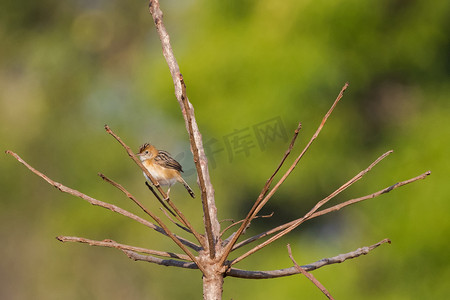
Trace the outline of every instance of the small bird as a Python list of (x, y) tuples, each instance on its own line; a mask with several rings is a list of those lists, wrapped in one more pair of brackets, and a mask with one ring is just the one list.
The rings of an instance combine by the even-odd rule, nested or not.
[[(148, 143), (144, 143), (139, 149), (139, 153), (136, 154), (140, 159), (153, 178), (161, 185), (165, 185), (169, 186), (167, 194), (167, 198), (168, 200), (171, 186), (178, 182), (182, 183), (193, 199), (195, 198), (195, 194), (186, 182), (181, 176), (180, 172), (183, 172), (182, 167), (176, 160), (172, 158), (168, 152), (162, 150), (158, 150), (153, 146)], [(150, 183), (150, 180), (145, 173), (143, 174)]]

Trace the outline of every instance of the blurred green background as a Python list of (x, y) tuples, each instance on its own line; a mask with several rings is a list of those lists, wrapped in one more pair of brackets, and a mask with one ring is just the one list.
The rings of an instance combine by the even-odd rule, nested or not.
[[(432, 175), (427, 179), (307, 223), (235, 267), (257, 270), (277, 269), (292, 266), (285, 245), (290, 242), (296, 260), (302, 265), (390, 238), (394, 243), (382, 246), (366, 256), (313, 272), (336, 299), (445, 299), (450, 291), (450, 223), (449, 212), (450, 80), (450, 2), (442, 0), (314, 1), (299, 0), (273, 1), (161, 0), (167, 26), (206, 145), (210, 146), (209, 159), (220, 219), (242, 219), (282, 156), (299, 121), (304, 125), (289, 164), (310, 138), (346, 80), (351, 85), (315, 143), (292, 174), (261, 213), (275, 212), (273, 218), (255, 221), (246, 237), (299, 217), (320, 200), (363, 169), (388, 149), (396, 151), (331, 204), (368, 194), (431, 169)], [(187, 136), (166, 63), (145, 1), (0, 1), (0, 142), (2, 150), (11, 149), (51, 178), (94, 197), (143, 215), (119, 192), (96, 176), (99, 171), (128, 188), (135, 196), (157, 212), (159, 208), (144, 185), (142, 174), (115, 140), (103, 131), (106, 123), (134, 149), (147, 140), (171, 153), (183, 164), (186, 179), (198, 192)], [(201, 299), (201, 272), (132, 261), (118, 250), (60, 243), (54, 238), (59, 235), (81, 236), (99, 240), (107, 238), (137, 246), (180, 252), (168, 239), (113, 212), (91, 206), (82, 200), (59, 192), (7, 155), (0, 158), (0, 299)], [(319, 290), (301, 275), (269, 281), (225, 278), (224, 299), (324, 299)], [(198, 229), (202, 220), (200, 200), (191, 200), (182, 186), (174, 186), (171, 196)], [(275, 135), (256, 136), (276, 127)]]

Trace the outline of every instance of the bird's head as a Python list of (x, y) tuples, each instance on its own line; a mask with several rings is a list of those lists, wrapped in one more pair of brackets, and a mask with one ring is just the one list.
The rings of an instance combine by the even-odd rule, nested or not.
[(158, 150), (155, 147), (148, 143), (144, 143), (139, 149), (139, 151), (136, 155), (143, 161), (150, 159), (154, 157), (158, 154)]

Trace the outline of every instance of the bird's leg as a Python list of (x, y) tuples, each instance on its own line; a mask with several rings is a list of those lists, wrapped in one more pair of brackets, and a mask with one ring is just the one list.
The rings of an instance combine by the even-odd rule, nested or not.
[(167, 193), (167, 196), (164, 200), (168, 201), (169, 200), (170, 188), (169, 186)]

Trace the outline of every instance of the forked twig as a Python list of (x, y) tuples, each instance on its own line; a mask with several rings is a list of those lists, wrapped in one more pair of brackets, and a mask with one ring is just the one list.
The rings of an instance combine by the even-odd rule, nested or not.
[(335, 300), (334, 299), (325, 287), (310, 273), (309, 273), (299, 266), (295, 260), (292, 254), (292, 250), (291, 249), (290, 244), (287, 244), (288, 253), (290, 258), (294, 264), (295, 268), (302, 274), (305, 276), (312, 282), (326, 295), (328, 299), (333, 300)]

